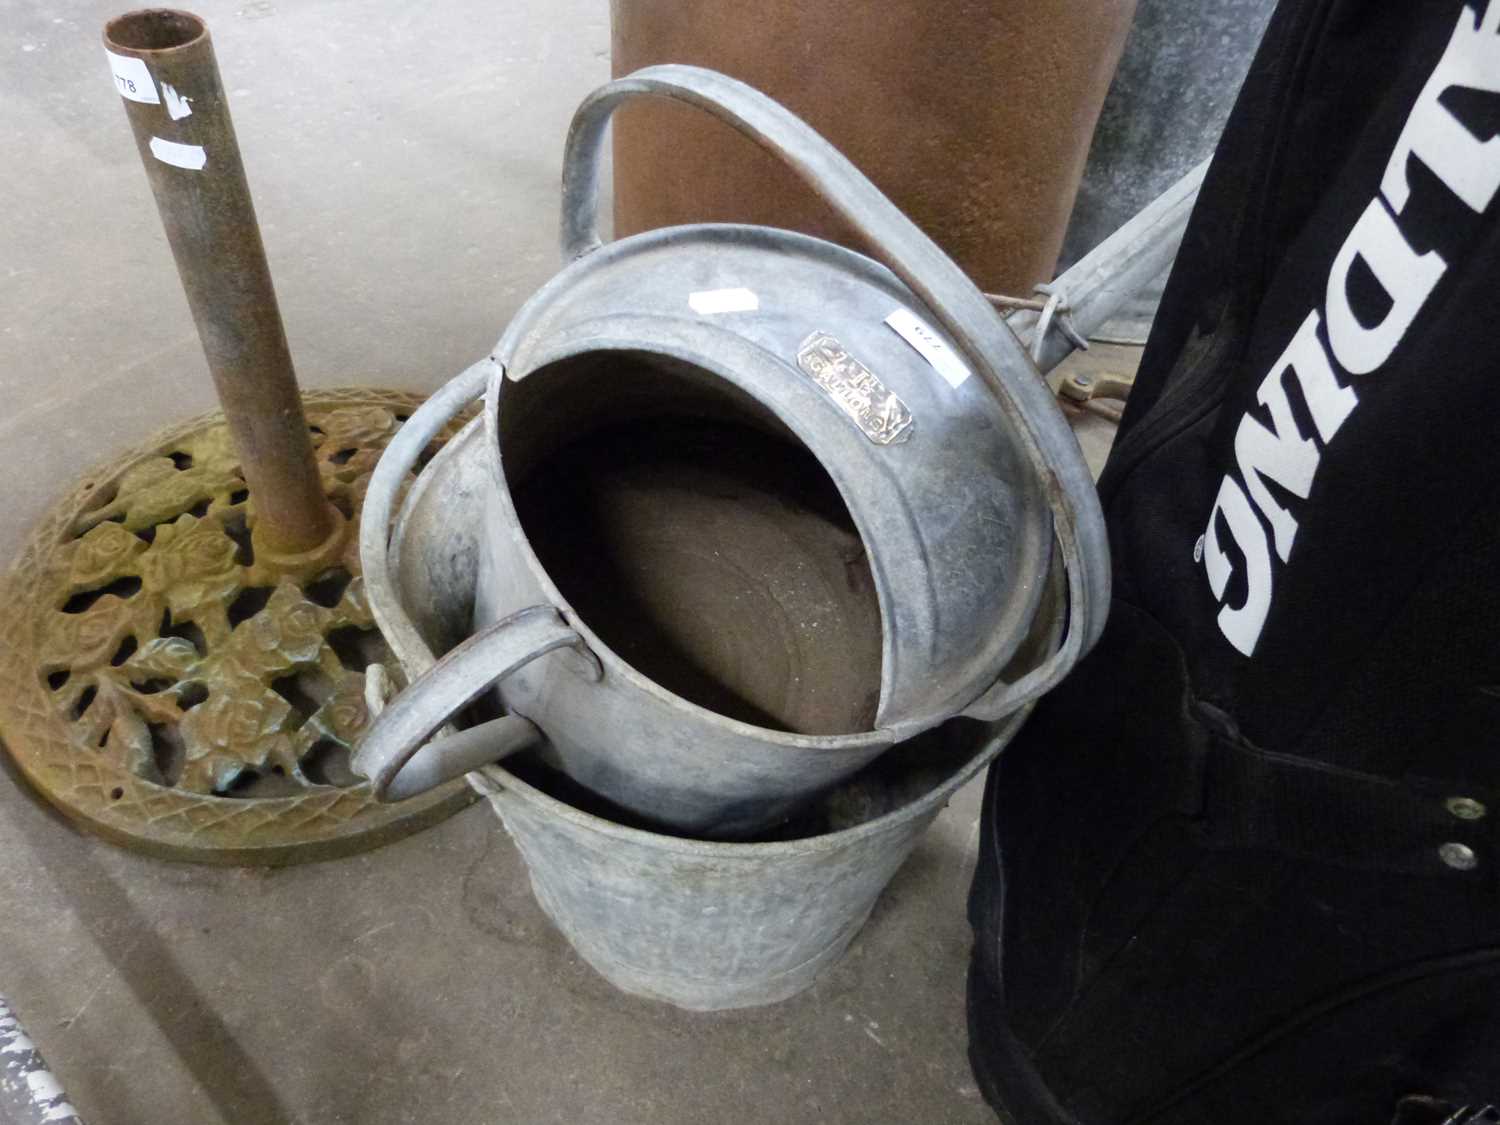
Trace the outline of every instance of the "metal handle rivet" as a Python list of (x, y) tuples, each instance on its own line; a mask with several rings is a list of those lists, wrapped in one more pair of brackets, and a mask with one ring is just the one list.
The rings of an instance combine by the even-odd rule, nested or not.
[(1475, 852), (1471, 848), (1464, 844), (1456, 842), (1449, 842), (1439, 846), (1439, 856), (1446, 865), (1457, 870), (1471, 870), (1478, 866), (1478, 859)]
[(1451, 797), (1445, 801), (1446, 810), (1456, 818), (1468, 821), (1475, 821), (1483, 818), (1487, 812), (1486, 806), (1478, 800), (1465, 797)]

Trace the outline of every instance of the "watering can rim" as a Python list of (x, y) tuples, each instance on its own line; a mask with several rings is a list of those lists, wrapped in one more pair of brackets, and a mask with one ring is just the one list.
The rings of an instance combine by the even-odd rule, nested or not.
[[(607, 674), (620, 677), (665, 705), (695, 719), (709, 719), (731, 730), (759, 738), (789, 749), (817, 751), (853, 748), (881, 742), (893, 743), (906, 733), (916, 733), (891, 727), (876, 726), (868, 730), (830, 734), (810, 734), (779, 730), (736, 719), (691, 701), (651, 679), (618, 654), (572, 606), (541, 563), (517, 515), (494, 437), (498, 430), (496, 390), (505, 376), (504, 367), (497, 362), (484, 397), (483, 431), (485, 439), (483, 458), (491, 487), (509, 519), (509, 528), (530, 572), (541, 587), (547, 601), (558, 609), (604, 666)], [(889, 631), (882, 620), (882, 682), (888, 674)], [(886, 598), (880, 597), (883, 619)]]
[[(507, 380), (521, 383), (552, 363), (593, 350), (665, 355), (693, 364), (715, 378), (753, 394), (752, 387), (706, 345), (694, 351), (665, 342), (659, 329), (667, 324), (740, 352), (742, 366), (760, 365), (770, 379), (802, 377), (790, 363), (761, 344), (704, 317), (664, 313), (604, 314), (572, 323), (564, 346), (534, 349), (527, 339), (552, 326), (540, 324), (575, 291), (580, 277), (616, 267), (662, 249), (724, 239), (779, 254), (796, 253), (819, 266), (840, 269), (881, 290), (896, 305), (936, 322), (930, 306), (883, 263), (859, 251), (804, 233), (753, 224), (705, 223), (657, 228), (607, 243), (568, 263), (531, 296), (507, 326), (489, 358)], [(904, 648), (908, 660), (917, 652), (929, 658), (924, 668), (901, 668), (896, 658), (896, 611), (888, 581), (879, 580), (885, 562), (867, 511), (854, 501), (851, 475), (837, 457), (826, 456), (828, 439), (798, 416), (755, 396), (815, 457), (833, 481), (859, 533), (873, 570), (882, 623), (880, 701), (876, 722), (866, 730), (829, 735), (801, 735), (743, 723), (684, 700), (644, 676), (612, 652), (573, 611), (536, 556), (522, 528), (518, 546), (551, 603), (569, 609), (571, 624), (612, 655), (634, 682), (690, 708), (693, 714), (714, 716), (748, 733), (814, 741), (825, 749), (866, 742), (872, 737), (905, 738), (960, 712), (991, 689), (1008, 658), (1023, 641), (1037, 611), (1041, 583), (1028, 577), (1024, 558), (1018, 557), (1011, 593), (990, 620), (983, 646), (964, 662), (972, 674), (960, 675), (961, 668), (939, 669), (943, 621), (941, 597), (931, 598), (931, 637), (917, 649)], [(1035, 541), (1029, 553), (1044, 575), (1055, 534), (1054, 517), (1043, 483), (1018, 455), (1019, 474), (1009, 483), (1030, 518), (1016, 528), (1018, 540)], [(500, 462), (493, 370), (484, 397), (491, 480), (514, 527), (521, 527)], [(979, 384), (975, 398), (987, 422), (1008, 446), (1019, 449), (1021, 425)], [(898, 676), (932, 677), (935, 671), (946, 681), (926, 692), (906, 686), (906, 698), (917, 692), (922, 704), (888, 718)], [(615, 341), (594, 327), (610, 323), (658, 330), (638, 338)], [(912, 541), (924, 543), (918, 509), (903, 502), (899, 508), (882, 505), (883, 513), (899, 511), (913, 531)], [(512, 361), (519, 353), (526, 369), (514, 375)], [(906, 499), (898, 487), (890, 494)]]
[(728, 125), (782, 161), (891, 264), (891, 270), (919, 295), (1008, 414), (1016, 418), (1021, 448), (1042, 482), (1053, 513), (1055, 537), (1068, 575), (1068, 624), (1060, 650), (1046, 663), (1014, 681), (998, 679), (963, 711), (973, 717), (996, 718), (1054, 687), (1097, 641), (1107, 620), (1111, 581), (1108, 538), (1101, 506), (1081, 450), (1030, 356), (972, 280), (856, 167), (800, 117), (756, 89), (725, 74), (698, 66), (669, 64), (645, 67), (596, 88), (580, 102), (570, 125), (563, 156), (560, 238), (565, 260), (595, 253), (602, 243), (597, 223), (604, 144), (609, 121), (621, 104), (653, 96), (698, 108)]

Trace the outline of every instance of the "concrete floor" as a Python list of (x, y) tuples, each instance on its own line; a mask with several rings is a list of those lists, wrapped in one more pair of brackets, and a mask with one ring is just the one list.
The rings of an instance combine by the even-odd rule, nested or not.
[[(991, 1122), (965, 1062), (963, 979), (970, 938), (962, 907), (977, 843), (978, 790), (962, 792), (893, 883), (848, 957), (807, 994), (778, 1006), (739, 1014), (692, 1015), (616, 993), (574, 955), (532, 901), (520, 859), (484, 804), (416, 837), (359, 858), (271, 872), (209, 869), (137, 858), (79, 833), (32, 798), (11, 773), (0, 785), (0, 983), (86, 1117), (94, 1123), (473, 1122)], [(609, 71), (606, 0), (495, 5), (469, 0), (424, 5), (328, 0), (198, 0), (214, 35), (300, 376), (306, 387), (360, 384), (427, 390), (486, 352), (517, 305), (554, 271), (559, 148), (574, 104)], [(86, 466), (214, 404), (198, 342), (99, 43), (100, 26), (126, 4), (0, 0), (0, 141), (10, 202), (0, 215), (0, 440), (6, 462), (0, 556), (10, 557), (41, 510)], [(1093, 424), (1086, 442), (1097, 459), (1109, 434)]]

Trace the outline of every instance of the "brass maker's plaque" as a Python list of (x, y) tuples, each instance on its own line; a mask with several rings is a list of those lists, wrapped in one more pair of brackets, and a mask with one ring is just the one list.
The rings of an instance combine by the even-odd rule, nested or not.
[(907, 440), (911, 435), (914, 421), (908, 408), (874, 373), (852, 356), (836, 338), (825, 332), (814, 332), (800, 346), (797, 356), (799, 366), (851, 419), (871, 441), (883, 446)]

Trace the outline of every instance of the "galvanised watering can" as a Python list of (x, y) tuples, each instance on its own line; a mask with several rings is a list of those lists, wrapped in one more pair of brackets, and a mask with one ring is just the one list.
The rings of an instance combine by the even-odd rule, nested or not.
[[(397, 481), (431, 435), (482, 392), (484, 413), (441, 454), (447, 477), (482, 492), (483, 526), (452, 529), (478, 556), (472, 635), (397, 696), (365, 738), (355, 766), (393, 798), (535, 740), (574, 779), (627, 815), (676, 831), (733, 838), (756, 832), (895, 744), (955, 716), (998, 719), (1054, 686), (1101, 634), (1109, 595), (1108, 543), (1092, 479), (1063, 416), (1016, 336), (966, 276), (853, 166), (794, 115), (742, 83), (698, 67), (652, 67), (599, 88), (578, 109), (567, 143), (563, 177), (563, 249), (569, 264), (522, 308), (489, 358), (455, 380), (409, 421), (380, 472)], [(757, 226), (703, 225), (657, 230), (604, 245), (597, 232), (598, 175), (607, 122), (620, 104), (653, 95), (701, 107), (782, 158), (828, 201), (886, 264), (811, 237)], [(1032, 626), (1054, 550), (1067, 573), (1067, 634), (1052, 656), (1030, 669), (1007, 668)], [(506, 717), (423, 748), (423, 741), (494, 685)], [(362, 555), (368, 574), (386, 566), (387, 534), (367, 517)]]

